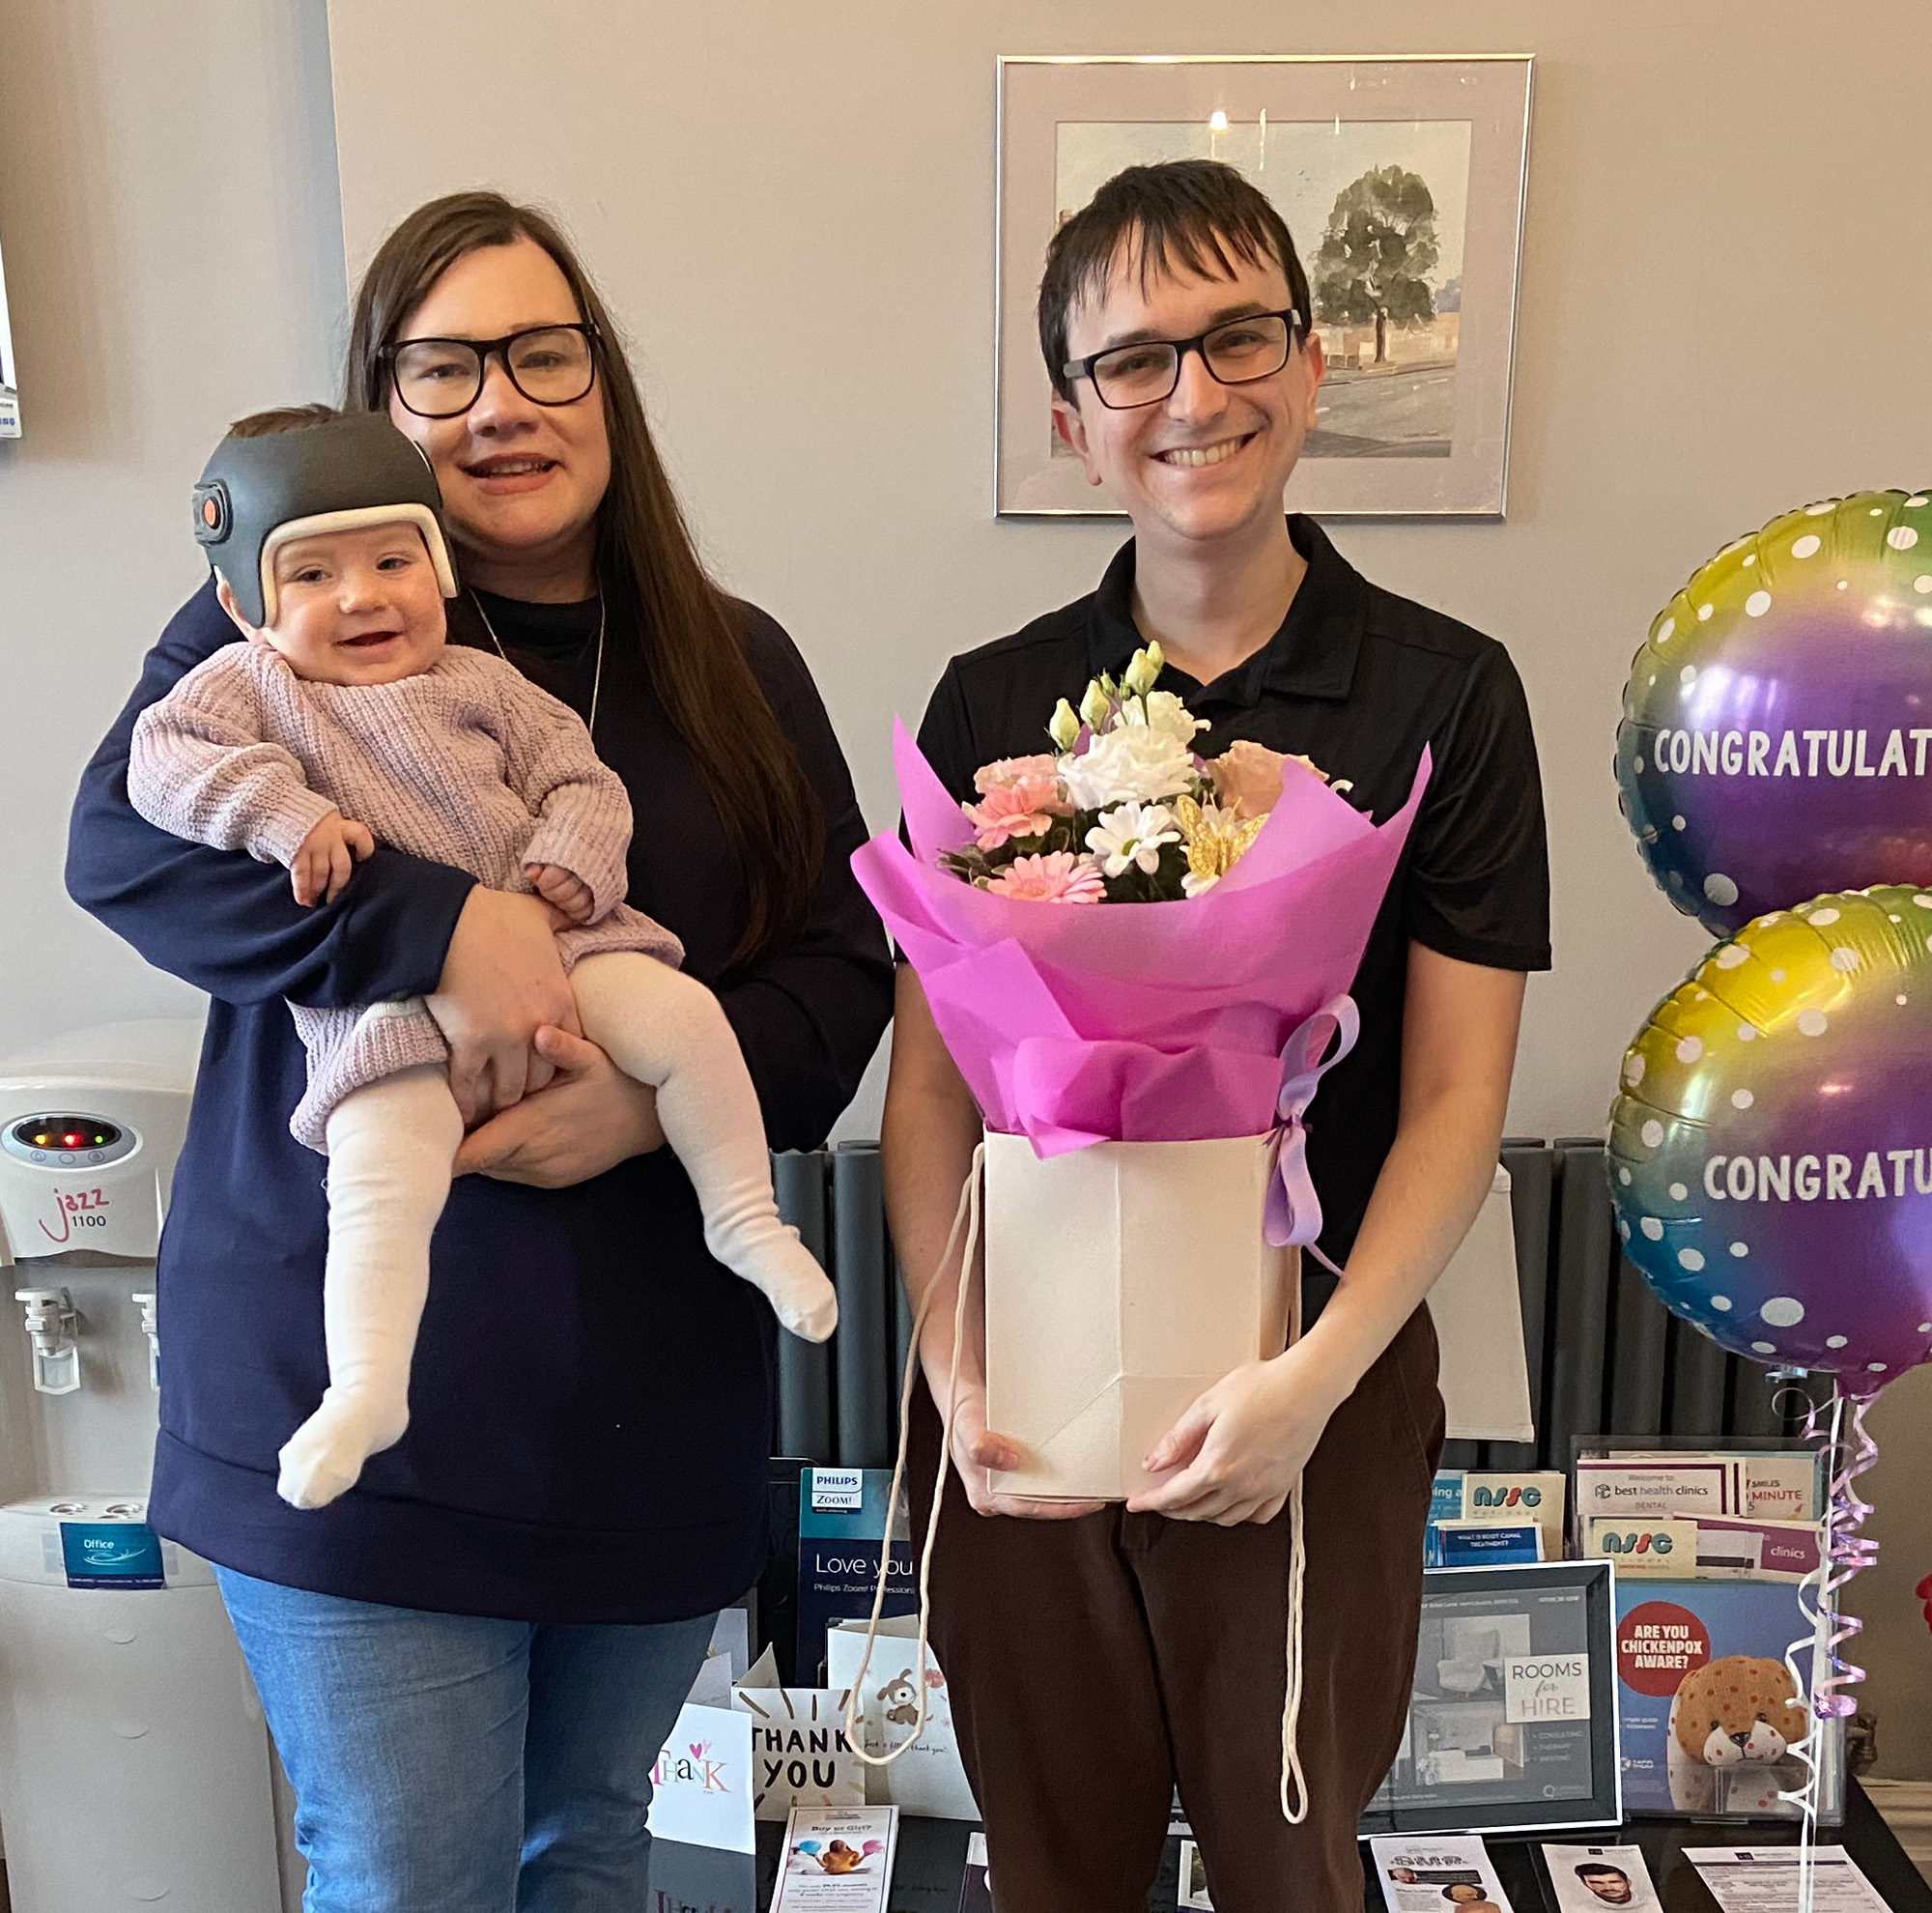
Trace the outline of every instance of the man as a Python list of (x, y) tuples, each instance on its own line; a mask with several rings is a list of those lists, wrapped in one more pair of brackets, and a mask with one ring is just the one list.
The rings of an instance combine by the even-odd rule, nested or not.
[[(1421, 1303), (1490, 1188), (1510, 1081), (1525, 972), (1548, 965), (1547, 857), (1533, 744), (1515, 671), (1492, 641), (1367, 585), (1309, 520), (1282, 516), (1283, 488), (1314, 426), (1322, 364), (1301, 265), (1272, 205), (1230, 167), (1193, 160), (1122, 172), (1054, 237), (1040, 292), (1039, 326), (1062, 440), (1129, 514), (1135, 531), (1094, 594), (951, 665), (927, 710), (920, 744), (957, 797), (983, 762), (1038, 750), (1053, 704), (1156, 639), (1168, 662), (1160, 683), (1213, 725), (1205, 741), (1217, 754), (1240, 738), (1309, 757), (1380, 822), (1402, 805), (1426, 744), (1435, 774), (1355, 981), (1363, 1037), (1323, 1086), (1310, 1121), (1309, 1159), (1325, 1213), (1322, 1246), (1347, 1276), (1304, 1283), (1305, 1336), (1278, 1358), (1243, 1366), (1202, 1396), (1147, 1460), (1166, 1479), (1122, 1508), (1030, 1502), (991, 1495), (986, 1470), (1015, 1465), (1013, 1444), (985, 1427), (982, 1340), (969, 1334), (933, 1582), (934, 1633), (1008, 1913), (1120, 1913), (1145, 1905), (1177, 1781), (1222, 1913), (1359, 1907), (1356, 1820), (1391, 1763), (1406, 1708), (1418, 1623), (1422, 1535), (1442, 1427), (1433, 1331)], [(948, 1376), (957, 1269), (939, 1265), (980, 1118), (938, 1037), (917, 977), (901, 967), (883, 1141), (892, 1232), (915, 1297), (939, 1282), (920, 1355), (935, 1393)], [(1303, 1469), (1308, 1557), (1301, 1743), (1311, 1807), (1291, 1826), (1278, 1804), (1289, 1546), (1285, 1500)], [(936, 1472), (938, 1419), (925, 1394), (916, 1403), (914, 1492)]]
[(1575, 1870), (1579, 1880), (1599, 1900), (1610, 1905), (1627, 1905), (1633, 1903), (1634, 1894), (1629, 1875), (1622, 1869), (1605, 1862), (1592, 1862), (1577, 1866)]

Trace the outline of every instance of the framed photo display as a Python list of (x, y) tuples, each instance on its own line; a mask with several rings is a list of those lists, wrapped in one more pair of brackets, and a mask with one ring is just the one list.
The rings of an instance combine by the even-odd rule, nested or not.
[(996, 503), (1000, 516), (1119, 516), (1119, 508), (1087, 484), (1080, 462), (1056, 441), (1049, 409), (1052, 390), (1037, 345), (1036, 300), (1046, 245), (1056, 228), (1124, 166), (1188, 157), (1217, 158), (1242, 170), (1282, 212), (1311, 281), (1312, 328), (1327, 362), (1316, 424), (1287, 492), (1290, 506), (1321, 516), (1502, 517), (1533, 63), (1527, 56), (1333, 57), (1325, 56), (1008, 57), (999, 60)]
[(1616, 1585), (1607, 1562), (1551, 1562), (1532, 1565), (1426, 1570), (1416, 1669), (1409, 1713), (1394, 1767), (1361, 1821), (1361, 1834), (1549, 1830), (1615, 1826), (1623, 1816), (1613, 1622)]
[(4, 263), (0, 263), (0, 438), (18, 438), (20, 434), (17, 386), (5, 285)]

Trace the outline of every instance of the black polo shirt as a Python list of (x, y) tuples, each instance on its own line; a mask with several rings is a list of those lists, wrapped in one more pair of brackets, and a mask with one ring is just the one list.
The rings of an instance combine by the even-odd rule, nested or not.
[[(1210, 757), (1240, 738), (1310, 758), (1332, 779), (1352, 781), (1348, 800), (1382, 823), (1406, 803), (1425, 743), (1433, 753), (1434, 773), (1351, 988), (1362, 1014), (1358, 1047), (1325, 1078), (1308, 1116), (1310, 1167), (1323, 1207), (1322, 1249), (1339, 1264), (1349, 1253), (1397, 1128), (1407, 945), (1411, 939), (1459, 960), (1520, 972), (1549, 967), (1548, 885), (1545, 825), (1535, 747), (1521, 684), (1503, 646), (1453, 619), (1372, 585), (1341, 556), (1312, 519), (1291, 515), (1289, 532), (1310, 567), (1277, 633), (1245, 663), (1206, 686), (1169, 666), (1159, 681), (1212, 726), (1198, 745)], [(1091, 676), (1121, 672), (1143, 641), (1130, 615), (1136, 547), (1129, 540), (1111, 562), (1098, 590), (950, 664), (928, 705), (918, 742), (934, 770), (956, 798), (971, 799), (976, 769), (996, 759), (1052, 749), (1044, 728), (1059, 697), (1076, 703)]]

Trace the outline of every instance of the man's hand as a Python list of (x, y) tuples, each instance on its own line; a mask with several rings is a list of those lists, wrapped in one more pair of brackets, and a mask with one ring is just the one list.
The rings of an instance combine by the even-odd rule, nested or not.
[(348, 883), (355, 863), (371, 857), (375, 846), (372, 834), (363, 824), (344, 817), (338, 810), (324, 817), (302, 841), (289, 866), (295, 900), (302, 906), (334, 900)]
[(1271, 1360), (1243, 1364), (1202, 1394), (1144, 1460), (1150, 1473), (1173, 1472), (1167, 1481), (1129, 1499), (1127, 1509), (1231, 1527), (1250, 1523), (1264, 1524), (1279, 1514), (1338, 1403), (1329, 1372), (1307, 1359), (1303, 1342)]
[(456, 1175), (475, 1174), (547, 1189), (569, 1186), (600, 1175), (620, 1161), (663, 1148), (666, 1139), (658, 1121), (655, 1090), (620, 1072), (602, 1049), (582, 1037), (553, 1026), (537, 1031), (537, 1051), (556, 1071), (552, 1081), (472, 1131), (459, 1148), (454, 1166)]
[[(1104, 1503), (1039, 1499), (993, 1494), (988, 1481), (988, 1470), (1008, 1470), (1021, 1466), (1020, 1449), (1009, 1439), (985, 1429), (986, 1399), (984, 1383), (960, 1375), (955, 1409), (952, 1424), (951, 1457), (974, 1510), (980, 1515), (1005, 1515), (1042, 1520), (1075, 1519), (1097, 1511)], [(928, 1383), (936, 1404), (943, 1414), (946, 1381), (943, 1376), (935, 1381), (928, 1371)]]
[(467, 1128), (485, 1121), (549, 1082), (555, 1066), (533, 1047), (537, 1032), (548, 1024), (578, 1035), (581, 1030), (574, 998), (554, 937), (562, 922), (554, 908), (539, 898), (499, 892), (479, 884), (470, 889), (448, 947), (438, 989), (425, 1002), (450, 1046), (450, 1086)]
[(589, 885), (564, 868), (552, 864), (530, 864), (524, 867), (538, 895), (554, 907), (572, 924), (582, 925), (590, 922), (594, 904), (594, 897)]

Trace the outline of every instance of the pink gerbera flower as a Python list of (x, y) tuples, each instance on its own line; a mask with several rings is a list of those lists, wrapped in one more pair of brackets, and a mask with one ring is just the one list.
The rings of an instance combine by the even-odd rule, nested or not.
[(1070, 814), (1049, 759), (1041, 759), (1049, 766), (1044, 772), (1027, 769), (1009, 783), (992, 782), (990, 773), (1004, 766), (990, 766), (979, 773), (983, 801), (977, 805), (962, 805), (962, 809), (975, 829), (979, 848), (989, 851), (1003, 847), (1010, 839), (1037, 837), (1050, 828), (1055, 817)]
[(1010, 865), (987, 880), (984, 887), (998, 895), (1027, 900), (1066, 903), (1094, 903), (1104, 899), (1104, 881), (1092, 860), (1066, 851), (1017, 857)]

